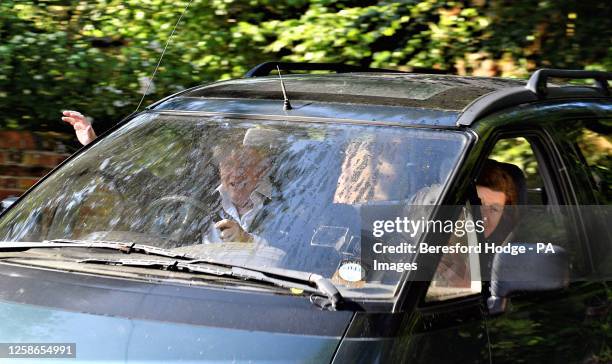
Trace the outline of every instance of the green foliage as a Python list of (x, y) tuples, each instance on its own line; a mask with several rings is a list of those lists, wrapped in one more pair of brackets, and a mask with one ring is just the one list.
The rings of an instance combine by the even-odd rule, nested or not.
[[(282, 2), (267, 0), (193, 0), (168, 49), (155, 80), (155, 87), (145, 100), (145, 104), (187, 87), (214, 80), (240, 76), (257, 63), (268, 60), (340, 62), (406, 70), (416, 67), (434, 68), (467, 74), (521, 76), (538, 66), (553, 66), (573, 68), (610, 69), (612, 59), (610, 46), (612, 9), (603, 2), (529, 1), (442, 1), (436, 0), (372, 1), (290, 0)], [(0, 125), (13, 128), (56, 129), (60, 127), (59, 114), (62, 109), (78, 109), (102, 122), (97, 128), (104, 129), (134, 110), (174, 25), (188, 1), (150, 0), (104, 0), (90, 1), (68, 0), (5, 0), (0, 3), (0, 111), (3, 115)]]
[[(127, 2), (111, 0), (93, 3), (82, 1), (56, 1), (38, 2), (8, 1), (0, 4), (0, 60), (0, 110), (4, 116), (2, 124), (13, 127), (57, 129), (61, 109), (78, 109), (98, 120), (108, 121), (103, 128), (134, 110), (175, 23), (187, 3), (156, 0)], [(194, 1), (167, 52), (147, 101), (152, 101), (192, 85), (242, 74), (255, 60), (248, 59), (258, 53), (246, 44), (248, 40), (233, 30), (236, 22), (225, 15), (228, 2)]]
[(531, 176), (535, 175), (539, 172), (537, 169), (537, 162), (531, 146), (530, 145), (527, 140), (521, 137), (521, 138), (502, 139), (495, 146), (491, 154), (490, 158), (494, 159), (500, 162), (509, 163), (516, 165), (526, 174), (527, 180)]

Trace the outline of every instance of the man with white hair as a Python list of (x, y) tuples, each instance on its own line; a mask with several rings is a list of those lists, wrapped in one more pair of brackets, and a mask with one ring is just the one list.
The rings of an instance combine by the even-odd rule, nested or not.
[(223, 147), (217, 146), (214, 151), (215, 158), (218, 164), (221, 184), (214, 190), (220, 194), (222, 213), (220, 214), (221, 220), (214, 223), (205, 238), (205, 242), (231, 241), (236, 242), (252, 242), (260, 239), (249, 232), (254, 228), (254, 221), (265, 205), (272, 197), (272, 186), (269, 175), (271, 161), (267, 151), (262, 148), (240, 145), (226, 145)]
[[(214, 147), (215, 160), (218, 164), (221, 183), (215, 190), (219, 194), (222, 210), (220, 214), (220, 220), (213, 223), (204, 239), (206, 243), (226, 241), (239, 242), (251, 242), (259, 239), (248, 232), (256, 216), (262, 209), (264, 204), (271, 199), (272, 186), (268, 174), (271, 165), (267, 150), (274, 139), (279, 137), (278, 132), (272, 130), (248, 129), (242, 142), (228, 143)], [(72, 125), (79, 141), (84, 145), (91, 143), (97, 136), (91, 124), (84, 115), (76, 111), (64, 111), (62, 120)]]

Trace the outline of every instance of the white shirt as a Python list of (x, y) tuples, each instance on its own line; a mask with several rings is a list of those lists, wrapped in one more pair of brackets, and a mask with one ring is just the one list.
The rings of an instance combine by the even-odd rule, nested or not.
[[(253, 207), (240, 216), (237, 208), (232, 201), (226, 187), (222, 184), (217, 187), (215, 191), (219, 193), (221, 198), (221, 205), (222, 209), (230, 218), (238, 223), (244, 231), (249, 232), (253, 220), (262, 209), (266, 200), (271, 199), (272, 187), (269, 176), (264, 176), (260, 181), (249, 197)], [(214, 226), (217, 221), (212, 221), (209, 229), (209, 233), (204, 237), (204, 243), (218, 243), (223, 241), (220, 235), (221, 231)], [(263, 239), (254, 236), (255, 242), (263, 242)]]

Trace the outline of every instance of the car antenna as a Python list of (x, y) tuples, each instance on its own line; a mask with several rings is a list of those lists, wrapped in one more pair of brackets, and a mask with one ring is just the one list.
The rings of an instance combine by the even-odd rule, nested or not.
[(284, 83), (282, 77), (280, 69), (278, 65), (277, 66), (278, 74), (280, 79), (281, 87), (283, 94), (284, 99), (283, 108), (285, 110), (290, 110), (293, 108), (292, 107), (288, 98), (287, 95)]
[(174, 26), (167, 40), (156, 66), (148, 83), (147, 84), (146, 88), (143, 93), (142, 97), (134, 113), (138, 112), (139, 109), (143, 102), (145, 97), (149, 91), (159, 67), (167, 49), (173, 37), (178, 26), (193, 0), (190, 0), (185, 7)]

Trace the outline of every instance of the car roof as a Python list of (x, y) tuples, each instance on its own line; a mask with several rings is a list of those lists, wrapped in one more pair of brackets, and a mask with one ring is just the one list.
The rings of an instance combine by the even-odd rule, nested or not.
[[(251, 75), (251, 70), (245, 78), (222, 81), (195, 87), (178, 93), (149, 106), (151, 110), (230, 114), (235, 116), (309, 118), (340, 119), (371, 122), (398, 123), (402, 125), (419, 126), (453, 127), (468, 126), (485, 116), (509, 107), (551, 99), (602, 98), (611, 100), (607, 82), (612, 76), (610, 72), (542, 69), (535, 72), (528, 81), (517, 79), (376, 71), (339, 73), (335, 74), (283, 74), (282, 81), (278, 75), (267, 76)], [(549, 83), (548, 79), (553, 77), (576, 79), (596, 79), (596, 87), (578, 86), (561, 86)], [(284, 108), (282, 82), (292, 106), (289, 111)]]
[[(317, 74), (302, 75), (298, 74), (287, 75), (283, 77), (288, 96), (291, 101), (296, 100), (363, 104), (369, 105), (404, 106), (453, 111), (460, 111), (476, 99), (493, 91), (509, 87), (525, 85), (525, 81), (510, 79), (424, 74), (363, 72), (363, 73)], [(261, 77), (237, 79), (219, 82), (196, 88), (183, 95), (189, 97), (212, 97), (269, 99), (282, 100), (283, 96), (278, 76)]]

